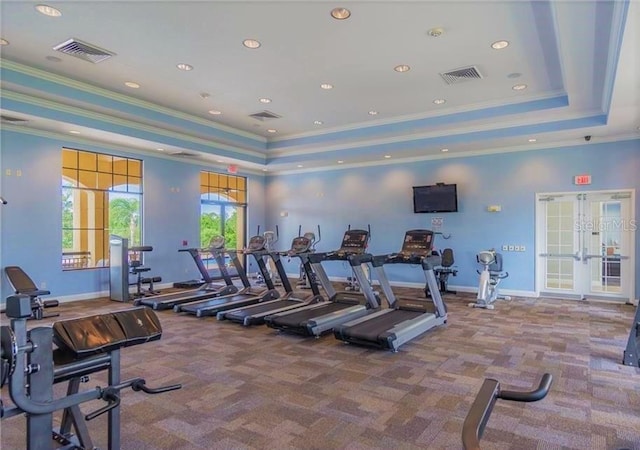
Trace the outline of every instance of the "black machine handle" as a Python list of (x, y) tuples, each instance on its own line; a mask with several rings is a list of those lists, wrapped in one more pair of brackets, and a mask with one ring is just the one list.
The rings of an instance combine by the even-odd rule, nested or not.
[(157, 394), (177, 390), (182, 388), (182, 384), (177, 384), (165, 386), (158, 388), (150, 388), (146, 386), (146, 381), (143, 379), (138, 379), (131, 384), (132, 391), (141, 391), (147, 394)]
[(481, 450), (480, 441), (497, 399), (501, 399), (522, 402), (531, 402), (541, 400), (548, 394), (552, 381), (552, 375), (546, 372), (542, 377), (538, 386), (535, 390), (526, 392), (508, 391), (509, 390), (501, 391), (499, 381), (492, 379), (485, 379), (464, 421), (462, 432), (462, 442), (465, 450)]
[(144, 252), (153, 251), (153, 246), (132, 246), (134, 247), (130, 247), (127, 249), (131, 252)]
[(552, 375), (546, 372), (542, 377), (538, 387), (535, 390), (527, 392), (511, 391), (506, 390), (499, 392), (498, 397), (502, 399), (521, 402), (534, 402), (543, 399), (548, 393), (552, 383), (553, 379)]
[(107, 412), (120, 405), (120, 400), (119, 391), (128, 387), (137, 392), (141, 391), (147, 394), (157, 394), (177, 390), (182, 388), (181, 384), (170, 385), (157, 388), (150, 388), (146, 386), (146, 380), (142, 378), (135, 378), (113, 386), (102, 389), (98, 388), (100, 391), (100, 399), (107, 401), (107, 405), (97, 410), (86, 415), (85, 418), (88, 421), (93, 419)]
[(120, 402), (120, 397), (117, 389), (113, 388), (107, 388), (103, 390), (100, 399), (107, 401), (107, 405), (97, 410), (90, 413), (85, 416), (85, 420), (89, 421), (94, 419), (107, 412), (119, 406)]

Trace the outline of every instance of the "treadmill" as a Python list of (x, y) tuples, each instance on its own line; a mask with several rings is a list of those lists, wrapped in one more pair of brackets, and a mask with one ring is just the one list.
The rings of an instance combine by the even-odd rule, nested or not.
[(229, 320), (246, 326), (264, 324), (266, 316), (303, 307), (323, 300), (316, 283), (311, 283), (311, 293), (294, 293), (281, 260), (281, 256), (294, 257), (299, 257), (302, 263), (303, 269), (308, 280), (313, 280), (313, 272), (308, 258), (313, 242), (309, 237), (299, 236), (293, 239), (290, 250), (283, 252), (271, 252), (270, 256), (273, 260), (286, 293), (283, 297), (276, 299), (240, 308), (222, 311), (217, 314), (217, 320)]
[[(155, 310), (161, 310), (170, 309), (179, 304), (234, 294), (239, 290), (234, 284), (226, 268), (224, 258), (225, 251), (224, 246), (225, 244), (224, 237), (219, 236), (212, 239), (210, 243), (210, 247), (206, 249), (197, 249), (193, 248), (185, 249), (180, 249), (179, 252), (188, 252), (194, 260), (205, 282), (204, 285), (196, 289), (140, 298), (133, 302), (136, 307), (142, 305), (148, 306)], [(214, 284), (199, 254), (203, 251), (209, 251), (215, 260), (221, 273), (226, 285)], [(237, 267), (240, 263), (238, 259), (232, 257), (233, 264)]]
[(268, 256), (269, 252), (265, 247), (266, 243), (265, 237), (260, 235), (252, 236), (247, 247), (242, 253), (252, 255), (255, 259), (266, 284), (266, 288), (255, 288), (250, 285), (244, 271), (241, 275), (245, 288), (232, 295), (204, 300), (178, 304), (174, 306), (174, 312), (178, 313), (182, 312), (195, 315), (199, 317), (215, 316), (220, 312), (278, 298), (280, 294), (275, 288), (264, 260), (263, 256)]
[[(440, 255), (431, 255), (433, 238), (433, 232), (429, 230), (410, 230), (406, 232), (402, 249), (399, 253), (387, 255), (374, 256), (372, 263), (381, 286), (389, 302), (390, 308), (381, 310), (365, 317), (343, 324), (334, 330), (334, 334), (337, 339), (347, 342), (372, 346), (397, 352), (401, 345), (421, 335), (432, 328), (447, 323), (447, 310), (439, 291), (433, 268), (440, 264)], [(431, 295), (429, 299), (425, 298), (395, 297), (383, 268), (383, 264), (402, 264), (421, 265)]]
[[(345, 231), (340, 249), (327, 253), (313, 253), (308, 255), (309, 261), (314, 272), (329, 297), (329, 301), (318, 303), (265, 317), (265, 323), (270, 327), (278, 330), (302, 335), (319, 337), (324, 333), (345, 322), (362, 317), (376, 310), (379, 306), (379, 299), (373, 291), (360, 264), (370, 262), (372, 256), (364, 253), (369, 239), (369, 232), (365, 230), (354, 230)], [(336, 292), (321, 264), (326, 261), (348, 261), (363, 292)]]

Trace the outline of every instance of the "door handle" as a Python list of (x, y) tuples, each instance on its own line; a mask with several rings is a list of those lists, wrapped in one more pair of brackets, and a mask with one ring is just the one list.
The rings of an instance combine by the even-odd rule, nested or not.
[(545, 257), (568, 258), (572, 258), (576, 260), (580, 260), (580, 258), (578, 254), (578, 252), (574, 253), (576, 254), (550, 253), (542, 253), (538, 256)]

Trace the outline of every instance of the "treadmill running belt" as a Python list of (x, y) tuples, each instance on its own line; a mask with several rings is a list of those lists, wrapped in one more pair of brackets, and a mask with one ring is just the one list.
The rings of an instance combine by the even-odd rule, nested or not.
[(138, 304), (151, 307), (152, 309), (157, 310), (171, 309), (176, 305), (189, 302), (193, 302), (208, 299), (219, 296), (218, 292), (205, 290), (193, 290), (189, 291), (162, 295), (156, 298), (152, 297), (144, 297), (139, 299)]
[(410, 320), (425, 313), (406, 310), (395, 310), (386, 314), (371, 318), (359, 324), (347, 327), (339, 327), (339, 333), (343, 336), (349, 338), (349, 337), (376, 343), (380, 335), (386, 332), (398, 324), (405, 321)]
[(247, 308), (244, 308), (233, 311), (226, 312), (224, 316), (225, 319), (239, 322), (243, 322), (245, 317), (251, 316), (262, 313), (296, 304), (302, 305), (301, 301), (296, 301), (284, 299), (273, 302), (253, 305)]
[(284, 315), (280, 317), (274, 317), (272, 321), (271, 321), (274, 326), (298, 327), (309, 320), (320, 316), (344, 309), (353, 307), (355, 305), (348, 303), (326, 302), (328, 303), (320, 307), (307, 310), (302, 310), (289, 314)]
[(256, 297), (255, 296), (239, 295), (232, 295), (234, 296), (215, 298), (210, 300), (183, 305), (180, 306), (180, 312), (196, 313), (199, 310), (205, 308), (212, 308), (232, 302), (244, 300)]

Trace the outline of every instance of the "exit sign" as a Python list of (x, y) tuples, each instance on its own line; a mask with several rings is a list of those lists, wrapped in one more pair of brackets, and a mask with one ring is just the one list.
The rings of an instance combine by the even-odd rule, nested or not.
[(577, 185), (590, 185), (591, 183), (591, 175), (585, 174), (581, 174), (583, 175), (576, 175), (574, 178), (574, 184)]

